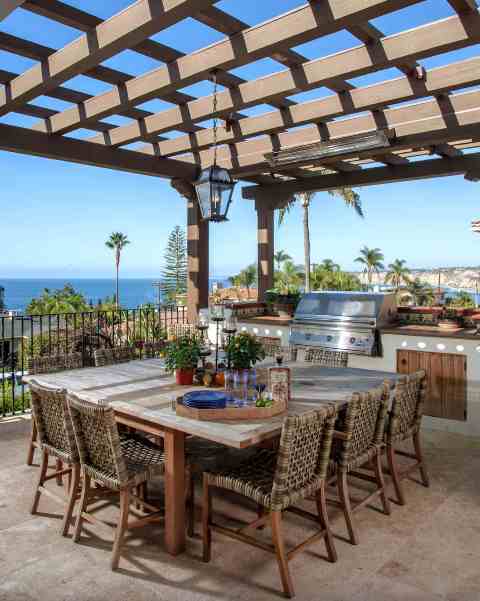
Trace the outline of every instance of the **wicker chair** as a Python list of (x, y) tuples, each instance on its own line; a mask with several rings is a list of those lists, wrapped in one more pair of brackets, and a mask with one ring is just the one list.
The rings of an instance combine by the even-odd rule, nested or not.
[(305, 361), (313, 363), (322, 367), (344, 368), (348, 366), (348, 352), (336, 351), (323, 348), (308, 347), (310, 348), (305, 349)]
[[(28, 365), (28, 370), (29, 374), (39, 374), (52, 373), (69, 369), (83, 368), (83, 358), (82, 353), (70, 353), (72, 354), (54, 355), (47, 355), (29, 358)], [(33, 465), (35, 449), (40, 446), (37, 442), (38, 434), (35, 420), (33, 417), (31, 434), (27, 456), (27, 465)], [(57, 467), (60, 468), (59, 461)], [(59, 478), (58, 482), (61, 482), (61, 478)]]
[[(289, 559), (309, 544), (321, 538), (325, 539), (329, 560), (334, 562), (337, 558), (326, 509), (325, 482), (331, 447), (336, 411), (331, 405), (302, 416), (289, 416), (284, 420), (278, 453), (267, 449), (258, 450), (254, 456), (234, 467), (216, 472), (205, 472), (203, 478), (203, 558), (207, 563), (211, 558), (211, 532), (215, 531), (263, 549), (276, 555), (285, 596), (294, 597), (294, 591), (288, 564)], [(213, 487), (229, 490), (251, 499), (263, 509), (255, 521), (235, 531), (213, 523), (211, 516), (211, 491)], [(290, 551), (286, 552), (282, 532), (282, 512), (288, 509), (314, 522), (322, 528), (314, 535)], [(273, 547), (246, 533), (263, 526), (267, 521), (271, 523)], [(318, 516), (293, 506), (297, 502), (312, 494), (316, 497)]]
[(197, 334), (197, 330), (195, 324), (181, 323), (175, 323), (167, 326), (167, 336), (168, 340), (182, 336), (189, 336)]
[[(69, 474), (69, 485), (68, 500), (63, 518), (61, 531), (63, 536), (67, 536), (72, 517), (74, 506), (79, 492), (80, 472), (79, 457), (68, 410), (65, 390), (45, 387), (32, 380), (30, 384), (33, 414), (38, 431), (38, 443), (42, 453), (42, 458), (40, 472), (31, 509), (32, 515), (37, 512), (41, 495), (44, 493), (58, 502), (65, 508), (65, 498), (60, 496), (45, 488), (45, 482), (64, 474)], [(55, 471), (47, 475), (50, 455), (57, 459)], [(64, 463), (69, 467), (64, 469)]]
[[(340, 411), (336, 426), (332, 451), (332, 460), (330, 464), (330, 472), (332, 476), (329, 480), (329, 484), (337, 483), (338, 493), (338, 500), (328, 500), (342, 508), (348, 530), (350, 542), (355, 545), (359, 543), (354, 524), (353, 513), (369, 503), (379, 495), (381, 499), (384, 513), (389, 515), (391, 511), (381, 465), (381, 458), (384, 445), (383, 440), (390, 388), (389, 382), (385, 382), (383, 387), (363, 393), (354, 393), (345, 408)], [(349, 487), (348, 476), (374, 483), (376, 487), (366, 498), (360, 499), (351, 498)], [(356, 471), (360, 468), (367, 468), (373, 465), (374, 475)]]
[[(123, 540), (126, 530), (160, 519), (162, 513), (133, 492), (155, 476), (164, 474), (165, 467), (163, 451), (146, 439), (134, 436), (120, 439), (112, 407), (94, 404), (80, 399), (72, 394), (68, 394), (67, 399), (80, 458), (82, 479), (82, 493), (74, 533), (74, 543), (79, 541), (84, 519), (94, 522), (98, 520), (88, 513), (88, 507), (100, 497), (104, 497), (106, 492), (114, 493), (118, 492), (120, 497), (120, 517), (116, 528), (111, 565), (113, 571), (118, 567)], [(129, 523), (129, 513), (131, 501), (152, 513)], [(91, 480), (95, 480), (96, 488), (91, 487)], [(99, 489), (99, 485), (103, 485), (104, 490)]]
[(96, 367), (102, 367), (112, 365), (119, 363), (124, 363), (136, 359), (136, 355), (135, 348), (130, 346), (117, 346), (117, 347), (106, 349), (98, 349), (94, 351), (94, 362)]
[[(426, 396), (427, 388), (427, 379), (424, 371), (419, 371), (411, 375), (402, 377), (397, 382), (394, 392), (392, 406), (387, 424), (385, 437), (387, 458), (389, 467), (389, 472), (392, 478), (396, 495), (396, 502), (401, 505), (405, 505), (405, 498), (401, 483), (401, 480), (408, 476), (414, 469), (419, 469), (423, 485), (429, 487), (428, 471), (423, 457), (420, 439), (420, 432), (424, 401)], [(397, 454), (415, 460), (412, 464), (400, 472), (396, 458)], [(413, 441), (414, 454), (396, 448), (396, 445), (410, 439)]]
[(165, 342), (161, 341), (157, 342), (145, 342), (142, 349), (142, 359), (149, 359), (153, 358), (158, 357), (165, 347)]
[(288, 360), (296, 360), (296, 351), (294, 347), (290, 346), (282, 346), (281, 342), (281, 338), (273, 337), (267, 337), (257, 336), (257, 340), (261, 343), (266, 356), (267, 357), (275, 357), (278, 355), (282, 355)]

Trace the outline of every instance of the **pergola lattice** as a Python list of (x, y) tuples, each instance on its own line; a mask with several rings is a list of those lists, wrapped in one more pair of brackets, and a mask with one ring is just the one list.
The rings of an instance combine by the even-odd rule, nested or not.
[[(0, 69), (0, 117), (13, 113), (38, 118), (30, 129), (0, 123), (0, 149), (172, 179), (173, 186), (188, 199), (189, 307), (191, 319), (208, 301), (208, 223), (202, 222), (191, 183), (212, 161), (213, 128), (198, 125), (213, 117), (213, 96), (196, 98), (181, 89), (209, 78), (214, 69), (223, 90), (217, 95), (217, 114), (227, 124), (219, 130), (218, 162), (236, 178), (253, 184), (243, 188), (243, 197), (254, 199), (258, 215), (259, 297), (273, 284), (273, 213), (296, 192), (462, 174), (475, 181), (480, 172), (480, 104), (480, 56), (427, 70), (417, 61), (480, 43), (480, 16), (476, 0), (446, 0), (455, 11), (451, 17), (387, 36), (369, 21), (426, 0), (313, 0), (269, 21), (252, 27), (215, 6), (217, 0), (139, 0), (106, 21), (57, 0), (0, 0), (0, 21), (14, 10), (27, 10), (84, 33), (77, 40), (57, 50), (0, 31), (0, 50), (37, 61), (34, 66), (20, 74)], [(314, 161), (307, 165), (271, 167), (264, 154), (277, 150), (386, 128), (395, 132), (391, 146)], [(225, 35), (225, 39), (187, 55), (150, 37), (189, 17)], [(345, 29), (360, 42), (355, 47), (310, 61), (294, 47)], [(136, 77), (103, 65), (104, 61), (128, 49), (159, 62), (158, 68)], [(247, 81), (228, 71), (267, 57), (279, 63), (278, 73)], [(111, 89), (94, 96), (62, 85), (80, 74), (108, 84)], [(372, 85), (357, 87), (349, 80), (394, 67), (399, 76)], [(290, 96), (318, 88), (329, 88), (330, 94), (309, 102), (296, 102)], [(34, 103), (42, 95), (71, 104), (66, 110), (56, 111)], [(155, 113), (138, 106), (158, 97), (172, 106)], [(249, 116), (241, 112), (257, 105), (271, 105), (267, 113)], [(87, 139), (76, 139), (67, 135), (80, 129), (93, 132)], [(116, 125), (107, 119), (114, 114), (129, 118), (125, 125)], [(168, 137), (170, 132), (184, 132), (177, 137)], [(139, 142), (134, 150), (127, 146)]]

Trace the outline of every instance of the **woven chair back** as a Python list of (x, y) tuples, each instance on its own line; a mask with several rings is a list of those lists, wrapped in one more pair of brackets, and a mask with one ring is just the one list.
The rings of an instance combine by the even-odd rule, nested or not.
[(176, 324), (171, 324), (167, 326), (167, 336), (169, 340), (180, 337), (185, 336), (191, 336), (197, 334), (197, 330), (194, 324), (182, 323), (174, 323)]
[(135, 348), (130, 346), (119, 346), (114, 348), (104, 349), (98, 349), (94, 351), (94, 361), (96, 367), (100, 367), (117, 364), (118, 363), (124, 363), (135, 359), (136, 357)]
[(333, 432), (336, 416), (336, 408), (332, 406), (327, 406), (321, 409), (299, 416), (288, 416), (284, 422), (280, 439), (277, 462), (272, 491), (272, 509), (285, 506), (285, 498), (292, 499), (298, 493), (313, 485), (318, 481), (325, 478), (329, 461)]
[(32, 410), (38, 432), (39, 441), (42, 447), (46, 448), (59, 457), (71, 463), (78, 463), (79, 458), (66, 398), (66, 390), (46, 387), (35, 381), (31, 381), (30, 385)]
[(421, 370), (413, 374), (400, 377), (396, 384), (394, 392), (391, 412), (387, 430), (387, 440), (391, 442), (405, 437), (419, 430), (422, 418), (424, 405), (427, 389), (427, 380), (425, 371)]
[(336, 440), (334, 447), (334, 457), (340, 466), (349, 469), (369, 459), (369, 455), (375, 452), (377, 446), (382, 443), (385, 427), (385, 421), (388, 405), (390, 390), (390, 384), (386, 381), (383, 386), (366, 392), (354, 393), (345, 409), (339, 413), (336, 429), (342, 431), (346, 436), (346, 440)]
[(46, 355), (29, 358), (28, 365), (28, 370), (30, 374), (39, 374), (52, 373), (64, 370), (83, 368), (83, 360), (82, 353), (70, 353), (68, 354)]
[(328, 349), (310, 347), (305, 352), (305, 361), (314, 363), (322, 367), (329, 367), (340, 368), (348, 366), (348, 353), (341, 351), (336, 351)]
[(113, 486), (124, 483), (128, 480), (127, 468), (121, 447), (117, 424), (115, 420), (113, 408), (107, 406), (89, 402), (79, 398), (75, 395), (69, 393), (67, 399), (74, 433), (82, 466), (91, 476)]

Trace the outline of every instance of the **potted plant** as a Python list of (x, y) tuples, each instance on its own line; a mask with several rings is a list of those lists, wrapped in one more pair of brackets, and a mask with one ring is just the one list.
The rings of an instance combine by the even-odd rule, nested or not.
[(288, 318), (293, 316), (301, 295), (297, 287), (293, 286), (287, 286), (272, 289), (267, 291), (266, 298), (269, 308), (271, 314), (284, 318)]
[(459, 329), (461, 325), (459, 317), (454, 309), (450, 308), (445, 308), (440, 316), (438, 320), (438, 327), (442, 329), (451, 330)]
[(265, 352), (262, 343), (253, 335), (244, 330), (236, 335), (232, 336), (225, 347), (230, 366), (235, 370), (249, 370), (259, 361), (265, 359)]
[(194, 372), (200, 358), (201, 345), (197, 337), (190, 335), (182, 335), (168, 342), (165, 348), (165, 364), (167, 371), (173, 373), (175, 370), (176, 378), (176, 383), (180, 385), (193, 385)]

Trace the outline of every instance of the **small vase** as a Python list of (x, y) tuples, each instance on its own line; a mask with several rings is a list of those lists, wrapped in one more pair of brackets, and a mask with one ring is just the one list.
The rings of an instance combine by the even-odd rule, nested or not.
[(194, 371), (193, 369), (176, 369), (176, 381), (177, 385), (193, 385)]

